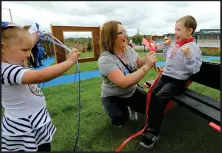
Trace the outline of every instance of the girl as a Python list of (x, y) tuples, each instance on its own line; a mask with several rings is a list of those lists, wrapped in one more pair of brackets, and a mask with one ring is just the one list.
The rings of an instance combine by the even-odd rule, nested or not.
[(12, 23), (2, 22), (2, 42), (1, 46), (2, 54), (1, 72), (2, 82), (2, 105), (4, 108), (4, 115), (2, 121), (2, 151), (50, 151), (51, 149), (50, 143), (56, 130), (56, 129), (52, 123), (50, 116), (47, 110), (44, 96), (41, 90), (37, 87), (36, 83), (48, 81), (57, 77), (69, 69), (76, 61), (80, 54), (75, 48), (70, 53), (66, 61), (40, 70), (32, 70), (24, 68), (24, 63), (30, 55), (31, 50), (38, 39), (37, 33), (31, 35), (26, 28), (18, 26)]

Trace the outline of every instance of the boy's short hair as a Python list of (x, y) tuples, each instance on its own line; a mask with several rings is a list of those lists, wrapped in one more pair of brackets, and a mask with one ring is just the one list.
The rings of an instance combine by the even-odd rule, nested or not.
[(187, 16), (184, 16), (180, 18), (176, 21), (176, 23), (181, 22), (183, 22), (186, 29), (187, 28), (188, 30), (188, 28), (192, 28), (193, 30), (192, 35), (195, 31), (197, 26), (197, 23), (194, 17), (190, 15), (185, 15)]

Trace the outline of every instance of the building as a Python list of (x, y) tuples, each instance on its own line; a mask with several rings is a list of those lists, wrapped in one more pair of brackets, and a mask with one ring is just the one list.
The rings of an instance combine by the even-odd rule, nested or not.
[[(195, 40), (196, 43), (201, 47), (213, 47), (220, 48), (220, 29), (200, 29), (200, 30), (194, 33), (193, 36)], [(163, 42), (164, 36), (154, 36), (156, 35), (152, 36), (152, 40), (156, 41), (158, 44), (162, 44)], [(172, 44), (175, 44), (175, 34), (173, 33), (169, 33), (170, 39), (172, 40)]]
[[(220, 40), (220, 29), (200, 29), (200, 31), (194, 33), (193, 36), (195, 39), (195, 41), (214, 40)], [(171, 33), (169, 34), (171, 39), (175, 41), (175, 34), (173, 33)]]
[(195, 39), (200, 40), (220, 40), (220, 29), (202, 29), (198, 32), (195, 32), (193, 35)]

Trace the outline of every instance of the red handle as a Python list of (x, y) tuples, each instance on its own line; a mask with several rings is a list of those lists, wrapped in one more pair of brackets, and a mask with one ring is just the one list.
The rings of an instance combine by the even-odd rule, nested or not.
[(220, 126), (212, 122), (210, 122), (209, 125), (211, 127), (219, 132), (220, 132), (220, 128), (221, 130)]

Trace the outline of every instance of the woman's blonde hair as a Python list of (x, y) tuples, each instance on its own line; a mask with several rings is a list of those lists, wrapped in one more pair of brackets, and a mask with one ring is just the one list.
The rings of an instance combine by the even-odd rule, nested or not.
[(116, 21), (110, 20), (112, 21), (109, 21), (103, 24), (100, 35), (100, 47), (101, 51), (100, 51), (101, 53), (105, 51), (110, 51), (108, 52), (114, 53), (114, 43), (117, 37), (118, 29), (118, 24), (122, 24), (120, 23), (122, 22)]

